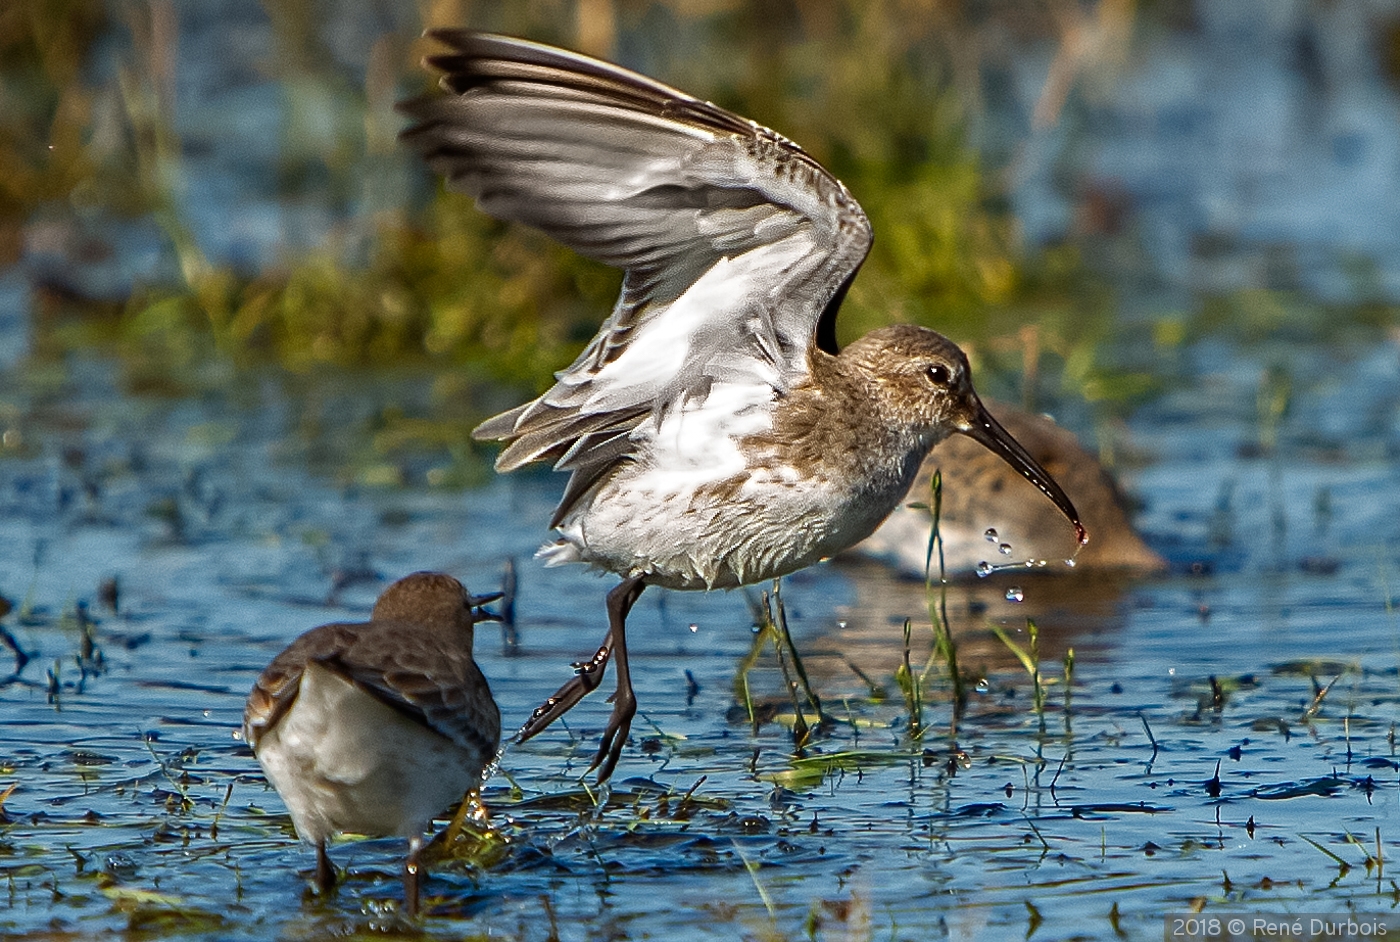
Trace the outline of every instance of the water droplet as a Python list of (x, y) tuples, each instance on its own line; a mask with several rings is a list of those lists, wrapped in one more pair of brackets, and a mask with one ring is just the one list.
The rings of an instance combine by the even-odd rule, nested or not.
[(1024, 593), (1021, 587), (1017, 586), (1013, 586), (1006, 589), (1005, 597), (1007, 601), (1016, 602), (1022, 602), (1024, 599)]
[(1066, 558), (1064, 561), (1065, 565), (1070, 568), (1073, 568), (1078, 564), (1074, 558)]
[(1012, 552), (1012, 546), (1008, 543), (1001, 543), (998, 547), (998, 551), (1005, 556), (1010, 556)]
[(699, 625), (695, 623), (689, 624), (689, 630), (693, 633), (698, 632)]
[(990, 562), (982, 561), (976, 565), (976, 572), (978, 576), (984, 578), (992, 573), (994, 568)]
[(988, 542), (998, 542), (998, 531), (994, 528), (988, 528), (983, 535)]
[(840, 620), (838, 623), (838, 628), (843, 630), (847, 628), (848, 622), (844, 620)]
[(980, 694), (987, 694), (990, 690), (990, 684), (988, 680), (983, 678), (976, 681), (975, 688), (976, 692)]

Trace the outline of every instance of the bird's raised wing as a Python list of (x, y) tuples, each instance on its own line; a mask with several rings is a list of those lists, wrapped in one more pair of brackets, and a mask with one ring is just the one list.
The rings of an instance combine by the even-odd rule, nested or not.
[[(630, 71), (584, 56), (516, 39), (457, 30), (430, 33), (452, 51), (429, 58), (447, 95), (430, 95), (399, 106), (417, 121), (401, 138), (489, 215), (533, 225), (580, 253), (626, 271), (620, 298), (597, 336), (543, 397), (482, 424), (477, 436), (513, 440), (497, 461), (502, 471), (542, 458), (590, 479), (631, 449), (631, 435), (648, 415), (701, 405), (715, 383), (748, 384), (777, 397), (805, 372), (813, 342), (835, 353), (833, 320), (844, 291), (870, 249), (869, 221), (843, 185), (793, 142), (744, 118)], [(576, 496), (583, 491), (577, 474), (569, 489)]]

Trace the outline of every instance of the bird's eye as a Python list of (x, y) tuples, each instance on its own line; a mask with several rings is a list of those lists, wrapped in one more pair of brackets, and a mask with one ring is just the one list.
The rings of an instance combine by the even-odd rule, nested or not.
[(933, 384), (940, 386), (947, 386), (951, 381), (951, 372), (948, 367), (942, 364), (930, 364), (926, 369), (926, 375)]

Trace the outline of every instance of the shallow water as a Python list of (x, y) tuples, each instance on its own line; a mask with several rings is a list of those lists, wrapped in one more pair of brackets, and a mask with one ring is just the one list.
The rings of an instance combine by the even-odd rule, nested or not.
[[(1259, 455), (1253, 406), (1261, 364), (1255, 353), (1212, 346), (1196, 352), (1211, 402), (1181, 392), (1142, 409), (1129, 425), (1133, 443), (1151, 457), (1132, 481), (1149, 541), (1172, 558), (1174, 574), (1138, 583), (1004, 573), (949, 591), (962, 665), (984, 677), (951, 746), (946, 682), (930, 677), (922, 743), (906, 739), (909, 712), (892, 678), (903, 653), (902, 620), (913, 617), (914, 664), (930, 651), (924, 590), (869, 563), (826, 563), (784, 582), (784, 603), (816, 690), (839, 723), (799, 759), (782, 719), (792, 715), (771, 653), (747, 677), (760, 712), (778, 716), (753, 733), (735, 693), (735, 669), (750, 647), (752, 618), (740, 594), (647, 593), (633, 615), (632, 652), (642, 710), (605, 809), (579, 782), (608, 709), (598, 695), (571, 712), (568, 725), (507, 751), (484, 796), (509, 844), (489, 866), (439, 862), (428, 885), (428, 936), (512, 931), (524, 938), (726, 938), (775, 930), (783, 937), (976, 938), (1035, 929), (1037, 939), (1152, 934), (1165, 913), (1193, 907), (1381, 911), (1400, 897), (1377, 857), (1400, 856), (1395, 745), (1400, 629), (1389, 603), (1396, 579), (1395, 348), (1385, 344), (1347, 356), (1293, 351), (1319, 385), (1282, 421), (1277, 451)], [(365, 446), (353, 421), (329, 440), (306, 437), (307, 409), (361, 417), (394, 402), (411, 411), (420, 382), (328, 382), (311, 397), (270, 377), (213, 387), (198, 397), (154, 400), (124, 393), (114, 364), (79, 359), (55, 375), (38, 366), (6, 373), (0, 400), (24, 444), (0, 465), (0, 588), (19, 608), (3, 622), (33, 660), (0, 690), (6, 721), (0, 787), (12, 785), (0, 834), (0, 928), (11, 937), (115, 931), (214, 938), (310, 937), (393, 924), (399, 848), (393, 841), (344, 842), (333, 853), (350, 877), (334, 900), (311, 902), (298, 875), (311, 862), (235, 730), (252, 677), (294, 634), (325, 621), (363, 617), (384, 580), (421, 567), (456, 572), (477, 592), (493, 589), (509, 556), (521, 567), (515, 645), (487, 629), (478, 636), (479, 659), (511, 728), (599, 641), (606, 581), (574, 568), (542, 569), (530, 559), (560, 486), (550, 475), (515, 475), (467, 492), (337, 483), (327, 457)], [(1049, 694), (1041, 735), (1027, 673), (986, 626), (999, 623), (1025, 646), (1027, 615), (1036, 618)], [(77, 601), (87, 602), (102, 666), (81, 671)], [(102, 606), (98, 584), (118, 578), (118, 611)], [(1072, 697), (1066, 710), (1062, 658), (1075, 648)], [(886, 691), (876, 700), (850, 662)]]
[[(310, 857), (235, 731), (252, 678), (295, 635), (319, 623), (363, 617), (386, 581), (418, 568), (446, 569), (482, 593), (498, 586), (507, 558), (519, 565), (516, 636), (480, 631), (477, 654), (511, 729), (601, 640), (607, 578), (532, 562), (562, 482), (545, 472), (497, 478), (441, 448), (398, 451), (379, 441), (388, 414), (439, 415), (432, 374), (292, 377), (275, 371), (199, 376), (178, 396), (139, 394), (121, 364), (99, 355), (31, 356), (27, 279), (46, 275), (42, 238), (28, 245), (23, 275), (0, 276), (0, 590), (17, 608), (0, 621), (31, 659), (0, 685), (0, 934), (7, 938), (93, 937), (255, 939), (404, 932), (442, 938), (1156, 938), (1169, 911), (1390, 912), (1399, 905), (1396, 734), (1399, 690), (1400, 350), (1378, 329), (1354, 344), (1280, 340), (1243, 346), (1210, 336), (1161, 354), (1173, 388), (1135, 410), (1115, 435), (1148, 542), (1172, 562), (1169, 575), (1136, 580), (1007, 572), (947, 589), (961, 665), (980, 680), (953, 737), (948, 685), (937, 666), (927, 679), (923, 739), (909, 737), (910, 712), (895, 680), (911, 618), (910, 662), (920, 668), (931, 650), (925, 587), (868, 562), (836, 560), (786, 579), (782, 597), (807, 670), (835, 725), (799, 755), (788, 729), (793, 713), (770, 647), (746, 676), (760, 725), (750, 724), (738, 672), (756, 637), (745, 595), (647, 592), (632, 615), (629, 641), (641, 711), (608, 796), (581, 779), (609, 710), (599, 693), (534, 742), (508, 749), (484, 792), (504, 846), (431, 865), (425, 920), (412, 930), (397, 921), (399, 848), (394, 841), (342, 842), (331, 851), (348, 880), (329, 901), (307, 894)], [(1396, 94), (1380, 82), (1290, 97), (1286, 63), (1236, 54), (1255, 42), (1215, 4), (1201, 4), (1203, 45), (1170, 37), (1118, 86), (1142, 120), (1089, 124), (1082, 177), (1117, 181), (1140, 201), (1145, 280), (1174, 288), (1251, 286), (1277, 243), (1304, 260), (1295, 283), (1334, 296), (1360, 229), (1394, 215), (1395, 197), (1369, 198), (1376, 157), (1393, 150), (1394, 126), (1367, 117)], [(230, 155), (217, 146), (228, 135), (272, 145), (284, 102), (267, 81), (216, 82), (200, 63), (251, 61), (272, 42), (262, 14), (232, 3), (182, 11), (177, 80), (188, 177), (188, 215), (210, 256), (257, 269), (289, 245), (315, 244), (337, 220), (315, 201), (270, 205), (278, 153)], [(1032, 238), (1058, 239), (1070, 223), (1056, 135), (1032, 141), (1014, 199)], [(1268, 118), (1240, 86), (1333, 130), (1353, 120), (1361, 130), (1263, 160), (1233, 136), (1219, 154), (1207, 147), (1223, 126), (1256, 134)], [(147, 220), (122, 225), (125, 257), (67, 275), (99, 296), (174, 264)], [(1034, 618), (1047, 690), (1043, 732), (1028, 673), (990, 624), (1024, 647)], [(1310, 212), (1280, 216), (1319, 173), (1331, 180), (1328, 226)], [(362, 63), (380, 22), (337, 39), (340, 60)], [(1034, 92), (1050, 54), (1044, 47), (1018, 61), (1018, 82)], [(1301, 28), (1301, 6), (1277, 4), (1288, 16), (1261, 21), (1270, 37)], [(1288, 409), (1261, 419), (1261, 394), (1285, 378)], [(1212, 95), (1165, 77), (1212, 73)], [(1174, 161), (1161, 147), (1185, 140), (1196, 162)], [(1366, 32), (1352, 23), (1320, 61)], [(471, 490), (429, 486), (467, 476), (486, 482)], [(116, 578), (118, 607), (106, 605), (99, 586)], [(210, 34), (241, 54), (208, 55)], [(93, 622), (86, 658), (80, 602)], [(1213, 233), (1216, 255), (1192, 254)], [(1075, 651), (1068, 699), (1064, 659)]]

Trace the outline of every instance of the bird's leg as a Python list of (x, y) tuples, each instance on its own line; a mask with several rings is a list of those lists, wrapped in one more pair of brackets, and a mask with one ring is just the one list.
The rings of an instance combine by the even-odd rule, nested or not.
[(415, 834), (409, 838), (409, 849), (405, 859), (403, 875), (404, 891), (404, 912), (408, 919), (416, 919), (419, 911), (420, 881), (420, 853), (423, 846), (422, 834)]
[(315, 878), (318, 891), (323, 895), (330, 893), (334, 888), (336, 881), (335, 870), (327, 854), (325, 838), (317, 841), (316, 848), (317, 857)]
[(515, 736), (516, 743), (524, 742), (540, 732), (574, 706), (580, 700), (598, 686), (613, 649), (613, 640), (611, 630), (604, 640), (603, 644), (588, 662), (575, 662), (576, 674), (536, 709)]
[(610, 628), (601, 646), (589, 661), (574, 663), (576, 674), (536, 709), (515, 736), (515, 741), (520, 744), (536, 735), (568, 711), (601, 683), (603, 673), (612, 655), (617, 634), (614, 627), (620, 620), (613, 617), (614, 599), (626, 587), (635, 587), (635, 593), (622, 611), (622, 619), (641, 591), (642, 584), (638, 577), (626, 580), (608, 594), (608, 607), (610, 615)]
[(639, 576), (626, 580), (610, 592), (607, 597), (610, 626), (609, 631), (616, 662), (617, 686), (611, 700), (614, 706), (597, 753), (588, 770), (598, 769), (597, 781), (601, 784), (611, 776), (618, 761), (636, 711), (636, 701), (631, 682), (625, 640), (625, 621), (629, 612), (645, 588), (645, 584)]

